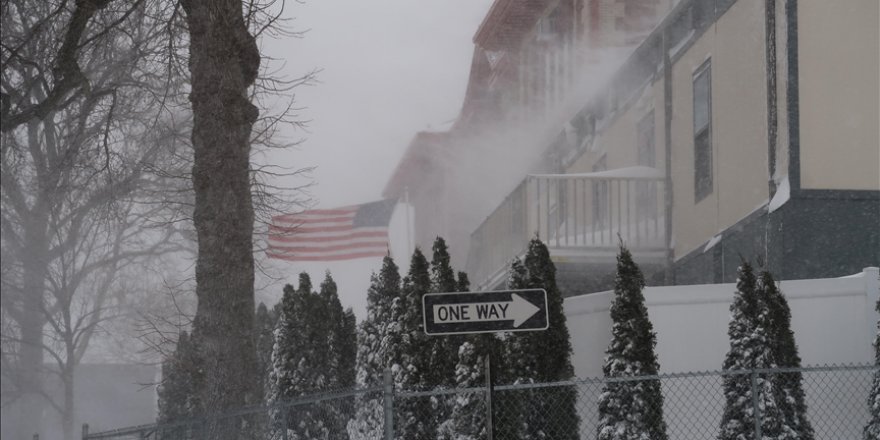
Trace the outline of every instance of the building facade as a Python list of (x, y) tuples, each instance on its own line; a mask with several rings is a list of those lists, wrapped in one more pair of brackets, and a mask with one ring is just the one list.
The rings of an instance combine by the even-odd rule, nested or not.
[[(681, 0), (674, 5), (658, 2), (534, 2), (498, 0), (494, 4), (475, 37), (476, 50), (467, 95), (460, 118), (430, 155), (430, 170), (443, 178), (434, 181), (397, 178), (410, 166), (405, 158), (388, 189), (409, 185), (416, 211), (416, 230), (423, 247), (437, 234), (449, 238), (455, 253), (467, 246), (466, 268), (477, 288), (503, 287), (509, 260), (521, 254), (528, 239), (536, 234), (549, 244), (566, 295), (602, 290), (611, 283), (617, 245), (623, 240), (656, 285), (733, 282), (741, 258), (765, 264), (781, 279), (842, 276), (880, 263), (880, 146), (878, 100), (878, 4), (874, 1), (835, 2), (780, 0)], [(447, 219), (444, 225), (431, 224), (436, 215)]]

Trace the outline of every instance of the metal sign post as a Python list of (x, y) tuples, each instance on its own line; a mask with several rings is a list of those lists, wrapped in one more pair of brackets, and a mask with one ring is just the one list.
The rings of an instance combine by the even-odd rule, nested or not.
[[(532, 331), (546, 330), (549, 326), (547, 295), (545, 289), (527, 289), (483, 292), (432, 293), (423, 295), (423, 327), (427, 335), (442, 335)], [(488, 344), (488, 352), (485, 359), (486, 395), (486, 423), (488, 440), (494, 440), (494, 413), (493, 408), (494, 386), (492, 358), (495, 351), (494, 336)]]
[(493, 350), (490, 349), (490, 351), (485, 361), (487, 394), (486, 392), (486, 409), (487, 411), (486, 416), (487, 436), (488, 440), (493, 440), (494, 434), (493, 405), (492, 399), (493, 401), (494, 388), (492, 374), (491, 358)]

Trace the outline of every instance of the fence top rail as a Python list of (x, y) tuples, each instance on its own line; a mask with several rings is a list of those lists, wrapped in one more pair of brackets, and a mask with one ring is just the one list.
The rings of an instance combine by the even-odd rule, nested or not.
[(569, 386), (615, 382), (623, 382), (703, 377), (716, 377), (757, 374), (776, 374), (845, 371), (868, 371), (880, 369), (880, 366), (869, 364), (847, 364), (843, 365), (810, 366), (795, 368), (744, 369), (730, 370), (720, 370), (696, 372), (668, 373), (656, 375), (649, 375), (614, 377), (579, 378), (565, 381), (525, 384), (512, 384), (496, 386), (495, 390), (502, 391)]
[(402, 398), (411, 398), (443, 395), (456, 394), (479, 393), (485, 392), (485, 386), (477, 386), (479, 387), (455, 388), (440, 388), (432, 390), (422, 391), (399, 391), (395, 393), (395, 396)]
[[(696, 372), (668, 373), (657, 375), (649, 375), (618, 377), (605, 377), (579, 378), (570, 380), (541, 383), (528, 383), (497, 385), (493, 388), (497, 391), (506, 391), (547, 388), (616, 382), (622, 382), (702, 377), (717, 377), (741, 375), (764, 374), (806, 373), (815, 372), (846, 371), (868, 371), (880, 368), (870, 364), (856, 364), (852, 365), (840, 365), (810, 366), (795, 368), (750, 369), (732, 370), (720, 370)], [(422, 391), (397, 391), (396, 396), (403, 398), (411, 398), (454, 394), (484, 392), (485, 386), (464, 388), (444, 388)]]
[(617, 179), (628, 180), (640, 180), (661, 181), (666, 178), (663, 172), (655, 168), (644, 166), (632, 166), (604, 171), (581, 173), (555, 174), (528, 174), (527, 179), (562, 180), (574, 179), (599, 180)]
[(115, 429), (88, 434), (84, 439), (101, 439), (160, 430), (165, 430), (195, 425), (211, 420), (223, 418), (265, 413), (271, 410), (288, 408), (336, 399), (371, 393), (381, 392), (385, 389), (381, 386), (377, 386), (337, 391), (330, 391), (306, 395), (268, 405), (254, 405), (246, 406), (219, 413), (161, 424), (155, 423)]

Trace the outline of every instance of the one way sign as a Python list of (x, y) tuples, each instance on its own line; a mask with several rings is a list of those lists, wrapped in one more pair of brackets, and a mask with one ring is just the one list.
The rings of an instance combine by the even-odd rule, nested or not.
[(517, 331), (530, 331), (547, 330), (548, 320), (546, 291), (542, 289), (531, 289), (529, 290), (516, 290), (460, 293), (431, 293), (423, 296), (423, 315), (425, 332), (430, 335), (459, 334)]

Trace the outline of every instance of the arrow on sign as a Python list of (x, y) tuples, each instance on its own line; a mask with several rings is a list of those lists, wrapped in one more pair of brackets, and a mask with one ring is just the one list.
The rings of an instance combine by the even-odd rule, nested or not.
[(469, 322), (484, 322), (513, 320), (513, 327), (517, 328), (538, 312), (541, 309), (515, 293), (511, 295), (511, 301), (490, 302), (447, 304), (433, 304), (433, 310), (434, 322), (438, 324), (447, 324)]

